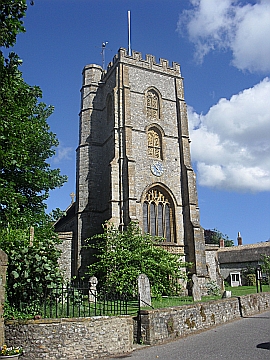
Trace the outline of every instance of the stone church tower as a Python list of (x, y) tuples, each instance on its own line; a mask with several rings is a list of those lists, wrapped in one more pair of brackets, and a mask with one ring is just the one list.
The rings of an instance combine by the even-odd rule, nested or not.
[(185, 260), (194, 263), (194, 272), (199, 276), (206, 276), (206, 270), (203, 232), (200, 225), (195, 176), (191, 165), (187, 113), (183, 85), (179, 64), (175, 63), (170, 67), (167, 60), (161, 59), (159, 65), (153, 56), (147, 55), (146, 60), (142, 59), (141, 53), (133, 51), (132, 56), (128, 56), (126, 50), (121, 48), (105, 72), (99, 65), (87, 65), (83, 71), (83, 83), (81, 91), (81, 104), (79, 138), (79, 145), (77, 151), (77, 175), (75, 216), (77, 217), (75, 256), (78, 269), (88, 261), (81, 256), (85, 239), (101, 231), (101, 227), (107, 219), (123, 230), (130, 221), (137, 221), (144, 232), (164, 237), (167, 241), (162, 244), (168, 251), (185, 255)]
[(156, 63), (155, 58), (149, 54), (143, 60), (140, 52), (133, 51), (132, 56), (127, 55), (127, 51), (121, 47), (105, 72), (99, 65), (87, 65), (83, 71), (83, 83), (81, 91), (81, 103), (79, 137), (79, 145), (77, 149), (77, 169), (76, 202), (69, 207), (66, 217), (56, 224), (56, 231), (73, 231), (73, 274), (83, 270), (89, 262), (89, 256), (83, 247), (85, 239), (102, 231), (102, 225), (107, 220), (113, 223), (122, 230), (132, 221), (137, 221), (144, 232), (164, 237), (166, 241), (160, 245), (172, 253), (183, 254), (184, 260), (194, 264), (193, 272), (203, 278), (207, 275), (205, 259), (205, 249), (203, 231), (200, 224), (195, 175), (191, 165), (187, 111), (184, 99), (183, 79), (180, 72), (180, 65), (174, 62), (170, 68), (167, 60), (160, 59), (160, 63)]

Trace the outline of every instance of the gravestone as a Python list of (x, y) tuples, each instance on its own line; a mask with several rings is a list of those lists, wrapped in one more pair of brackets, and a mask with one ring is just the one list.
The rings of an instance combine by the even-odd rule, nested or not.
[(196, 301), (201, 301), (201, 290), (199, 282), (197, 277), (196, 274), (193, 274), (192, 277), (192, 292), (193, 300)]
[(93, 276), (89, 278), (89, 294), (88, 298), (89, 302), (94, 302), (96, 301), (96, 297), (97, 291), (96, 287), (98, 283), (97, 277)]
[(148, 278), (147, 275), (143, 274), (140, 274), (137, 279), (138, 285), (138, 290), (140, 301), (140, 306), (144, 306), (143, 307), (147, 306), (151, 306), (151, 298), (150, 283)]
[(231, 291), (224, 291), (222, 297), (223, 298), (231, 298)]

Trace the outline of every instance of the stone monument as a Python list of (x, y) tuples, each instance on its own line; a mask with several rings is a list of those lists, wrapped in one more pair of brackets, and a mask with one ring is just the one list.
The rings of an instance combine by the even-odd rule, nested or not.
[(97, 277), (93, 276), (89, 278), (89, 296), (88, 298), (89, 302), (96, 302), (97, 291), (96, 287), (98, 283)]
[(197, 278), (196, 274), (193, 274), (192, 277), (192, 294), (194, 302), (199, 301), (201, 301), (201, 290), (200, 285), (198, 280), (198, 276)]
[(151, 306), (151, 298), (150, 283), (148, 278), (147, 275), (143, 274), (140, 274), (137, 279), (138, 285), (138, 291), (140, 302), (140, 306), (144, 306), (143, 307), (147, 306)]

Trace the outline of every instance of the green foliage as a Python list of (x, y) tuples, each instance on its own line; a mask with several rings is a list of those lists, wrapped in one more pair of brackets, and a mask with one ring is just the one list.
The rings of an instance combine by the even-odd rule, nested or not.
[(218, 285), (216, 281), (213, 280), (209, 281), (206, 285), (207, 293), (208, 295), (219, 296), (221, 294), (221, 290), (219, 285)]
[(254, 274), (250, 274), (252, 273), (246, 275), (247, 285), (250, 286), (255, 286), (256, 284), (256, 275)]
[(24, 28), (22, 19), (25, 15), (26, 9), (27, 9), (26, 0), (1, 0), (0, 3), (0, 46), (7, 47), (13, 46), (16, 42), (16, 36), (21, 32), (25, 32), (25, 28)]
[(4, 319), (9, 320), (24, 320), (33, 319), (37, 313), (36, 308), (37, 310), (36, 303), (24, 304), (23, 309), (21, 309), (10, 304), (8, 300), (6, 300), (4, 306)]
[(20, 61), (17, 55), (10, 53), (9, 58), (5, 63), (3, 56), (0, 56), (0, 174), (0, 226), (5, 227), (9, 224), (15, 227), (25, 227), (30, 224), (35, 224), (39, 215), (45, 208), (44, 201), (48, 198), (50, 190), (61, 186), (66, 180), (66, 176), (60, 176), (60, 169), (51, 169), (47, 159), (56, 154), (54, 149), (58, 144), (56, 137), (49, 129), (47, 119), (53, 110), (52, 106), (47, 107), (44, 103), (37, 101), (42, 94), (40, 88), (30, 86), (24, 82), (22, 75), (18, 68)]
[(249, 264), (249, 265), (245, 266), (247, 267), (241, 270), (243, 280), (243, 284), (249, 286), (255, 286), (256, 284), (256, 271), (255, 267)]
[[(14, 52), (10, 52), (7, 57), (0, 50), (0, 248), (7, 253), (9, 261), (8, 267), (7, 290), (8, 300), (19, 303), (20, 301), (29, 302), (32, 290), (35, 297), (43, 293), (47, 286), (51, 287), (63, 280), (58, 265), (59, 252), (55, 246), (58, 241), (51, 226), (52, 219), (44, 213), (46, 206), (44, 202), (49, 197), (49, 191), (60, 186), (67, 180), (66, 176), (60, 176), (60, 169), (51, 169), (47, 160), (55, 154), (55, 148), (58, 144), (57, 136), (50, 131), (47, 119), (53, 111), (53, 106), (47, 106), (40, 100), (42, 93), (39, 87), (29, 85), (23, 80), (22, 73), (18, 70), (23, 61)], [(7, 48), (14, 46), (18, 34), (25, 31), (22, 20), (27, 10), (26, 0), (0, 0), (0, 46)], [(29, 241), (29, 226), (35, 226), (35, 235), (32, 245)], [(33, 303), (28, 303), (26, 312), (31, 310)], [(7, 308), (12, 309), (8, 304)]]
[[(13, 51), (9, 53), (7, 57), (0, 51), (0, 227), (26, 228), (27, 226), (39, 223), (46, 206), (43, 202), (49, 197), (49, 191), (60, 186), (67, 180), (66, 176), (60, 176), (60, 169), (51, 169), (47, 160), (55, 154), (55, 147), (59, 144), (55, 134), (51, 132), (47, 120), (53, 111), (53, 106), (47, 106), (40, 100), (42, 93), (39, 87), (28, 85), (23, 79), (22, 74), (18, 68), (23, 62)], [(25, 31), (22, 20), (25, 15), (27, 7), (26, 0), (0, 0), (0, 46), (8, 48), (16, 43), (16, 36), (21, 32)]]
[(234, 241), (229, 239), (228, 235), (221, 233), (219, 230), (215, 229), (209, 230), (211, 229), (206, 230), (205, 228), (204, 232), (205, 242), (207, 244), (217, 244), (219, 245), (221, 239), (224, 239), (224, 245), (225, 247), (229, 247), (234, 246)]
[(53, 234), (53, 229), (45, 223), (36, 228), (33, 243), (30, 245), (30, 236), (29, 231), (18, 229), (14, 230), (9, 228), (0, 230), (0, 248), (6, 252), (8, 256), (7, 283), (7, 299), (13, 304), (18, 305), (22, 302), (27, 303), (30, 307), (32, 297), (38, 299), (39, 295), (43, 295), (46, 288), (53, 287), (62, 283), (62, 275), (60, 271), (58, 261), (61, 251), (57, 249), (56, 245), (59, 241), (58, 237)]
[(59, 219), (64, 216), (66, 216), (66, 212), (60, 209), (61, 208), (57, 208), (53, 210), (49, 213), (49, 215), (50, 217), (53, 222), (57, 221)]
[(262, 269), (263, 271), (266, 275), (268, 279), (268, 283), (270, 286), (270, 256), (266, 255), (261, 255), (262, 257)]
[(105, 224), (104, 229), (104, 233), (95, 236), (89, 240), (88, 245), (96, 254), (98, 261), (89, 266), (89, 276), (95, 275), (98, 279), (100, 287), (110, 292), (128, 293), (132, 295), (136, 293), (137, 277), (142, 273), (148, 276), (151, 286), (152, 295), (172, 295), (178, 293), (180, 289), (179, 279), (186, 278), (184, 268), (185, 264), (180, 260), (179, 256), (168, 252), (157, 245), (161, 238), (155, 239), (148, 234), (142, 234), (138, 225), (131, 222), (126, 231), (122, 232), (118, 230), (111, 224)]

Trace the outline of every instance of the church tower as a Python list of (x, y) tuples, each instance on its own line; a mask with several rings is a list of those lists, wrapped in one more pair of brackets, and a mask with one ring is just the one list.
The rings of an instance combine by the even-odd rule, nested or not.
[(84, 268), (88, 260), (83, 251), (84, 239), (102, 231), (102, 225), (107, 220), (124, 230), (130, 221), (137, 221), (144, 232), (163, 237), (167, 240), (160, 245), (172, 253), (183, 254), (185, 260), (194, 263), (193, 272), (200, 277), (206, 277), (206, 267), (203, 231), (200, 224), (195, 175), (191, 165), (187, 111), (184, 96), (183, 79), (180, 72), (180, 65), (174, 62), (170, 68), (167, 60), (161, 59), (157, 64), (153, 55), (148, 55), (143, 60), (140, 52), (133, 51), (131, 56), (121, 47), (105, 72), (99, 65), (86, 65), (83, 71), (83, 83), (81, 91), (81, 105), (79, 135), (79, 145), (77, 149), (77, 174), (76, 197), (77, 235), (75, 250), (75, 260), (77, 268)]

